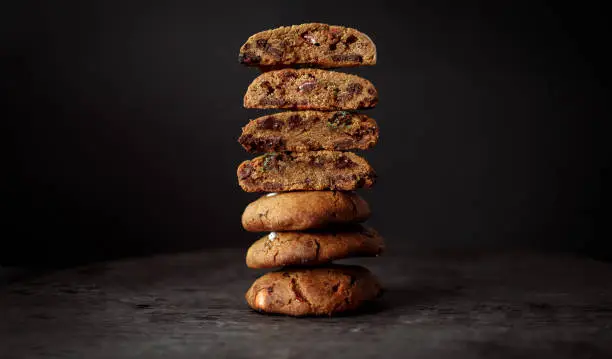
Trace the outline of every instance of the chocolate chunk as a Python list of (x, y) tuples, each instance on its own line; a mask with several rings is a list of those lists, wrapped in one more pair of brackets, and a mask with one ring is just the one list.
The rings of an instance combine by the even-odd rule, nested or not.
[(260, 86), (266, 90), (268, 95), (272, 94), (275, 90), (274, 88), (269, 81), (265, 81), (261, 83)]
[(240, 53), (238, 58), (240, 63), (243, 64), (256, 64), (260, 62), (261, 61), (261, 57), (256, 55), (252, 53)]
[(358, 95), (362, 93), (363, 89), (363, 87), (361, 84), (357, 83), (350, 83), (347, 87), (347, 91), (352, 94)]
[(339, 54), (335, 55), (332, 55), (332, 60), (336, 62), (363, 62), (363, 59), (361, 55), (353, 54)]
[(302, 92), (306, 92), (307, 93), (311, 91), (317, 86), (317, 82), (315, 81), (306, 81), (298, 86), (298, 90)]
[(339, 169), (343, 169), (350, 168), (356, 166), (356, 163), (351, 160), (347, 157), (343, 155), (338, 158), (335, 163), (335, 167)]
[(349, 45), (357, 41), (357, 37), (353, 36), (355, 35), (351, 35), (346, 39), (345, 43), (348, 45)]
[(267, 183), (263, 183), (263, 187), (264, 191), (269, 192), (276, 192), (282, 190), (283, 188), (282, 184), (278, 183), (270, 182), (265, 182)]
[(268, 46), (270, 47), (266, 48), (266, 52), (267, 52), (273, 56), (276, 60), (280, 60), (282, 58), (283, 52), (280, 50), (276, 48)]
[(288, 127), (291, 130), (293, 130), (299, 127), (303, 124), (303, 121), (300, 115), (295, 114), (290, 116), (287, 121)]
[(250, 49), (251, 45), (249, 43), (245, 43), (244, 48), (246, 50)]
[(284, 142), (281, 136), (270, 136), (254, 137), (250, 134), (239, 137), (239, 142), (247, 151), (252, 152), (263, 152), (278, 151), (284, 146)]
[(286, 105), (286, 101), (282, 99), (276, 98), (269, 98), (268, 97), (260, 99), (259, 104), (263, 106), (284, 106)]
[(241, 168), (238, 175), (240, 180), (243, 180), (250, 176), (253, 170), (253, 168), (251, 164), (247, 164)]
[(290, 70), (286, 70), (286, 71), (281, 72), (280, 77), (281, 77), (283, 81), (287, 81), (293, 78), (294, 79), (298, 77), (298, 73), (295, 71)]
[(341, 37), (341, 31), (340, 31), (337, 29), (330, 29), (327, 34), (328, 38), (328, 42), (335, 45), (336, 44), (340, 41)]
[(256, 47), (261, 49), (265, 49), (267, 45), (267, 40), (265, 39), (260, 39), (256, 40)]
[(375, 89), (370, 87), (371, 88), (368, 88), (367, 92), (369, 93), (367, 94), (374, 95), (376, 94), (376, 90)]
[(269, 116), (257, 122), (257, 128), (261, 129), (270, 130), (274, 130), (276, 131), (281, 130), (284, 124), (283, 121), (279, 120), (272, 116)]
[(337, 49), (337, 45), (334, 43), (330, 44), (329, 45), (329, 50), (334, 51)]

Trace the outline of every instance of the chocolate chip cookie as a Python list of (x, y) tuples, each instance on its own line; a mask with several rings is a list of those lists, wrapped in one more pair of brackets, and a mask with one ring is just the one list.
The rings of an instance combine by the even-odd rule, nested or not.
[(242, 224), (245, 230), (253, 232), (274, 231), (295, 231), (328, 227), (334, 225), (363, 222), (369, 218), (371, 213), (369, 206), (365, 200), (357, 194), (353, 192), (323, 191), (307, 191), (305, 192), (298, 192), (274, 193), (263, 196), (248, 205), (242, 215)]
[(246, 300), (250, 307), (261, 312), (283, 314), (293, 316), (322, 315), (333, 315), (339, 313), (356, 310), (363, 305), (376, 299), (381, 293), (381, 287), (375, 276), (365, 268), (357, 266), (335, 265), (329, 265), (324, 267), (302, 268), (288, 268), (275, 272), (267, 273), (255, 281), (245, 295)]
[(268, 268), (295, 265), (315, 265), (324, 264), (339, 259), (351, 257), (367, 257), (380, 255), (384, 249), (384, 242), (382, 237), (372, 228), (357, 225), (349, 228), (334, 231), (308, 232), (272, 232), (251, 245), (246, 256), (247, 266), (251, 268)]
[(278, 109), (329, 110), (355, 110), (375, 107), (378, 101), (378, 92), (371, 82), (358, 76), (345, 73), (316, 69), (284, 69), (263, 73), (250, 84), (244, 97), (244, 107), (263, 109), (274, 108)]
[(368, 36), (354, 29), (340, 26), (336, 26), (319, 23), (303, 24), (277, 28), (260, 32), (251, 36), (240, 49), (239, 62), (245, 65), (263, 67), (272, 66), (277, 67), (281, 66), (306, 65), (320, 67), (351, 67), (363, 65), (375, 65), (377, 56), (375, 44)]
[(365, 150), (372, 147), (377, 143), (379, 134), (378, 126), (374, 120), (363, 114), (354, 113), (343, 111), (330, 112), (316, 111), (300, 111), (294, 112), (288, 111), (260, 117), (250, 121), (244, 128), (238, 141), (248, 152), (276, 152), (289, 151), (302, 152), (322, 150)]
[(376, 178), (376, 173), (366, 160), (351, 152), (327, 151), (305, 152), (269, 153), (241, 163), (237, 170), (239, 184), (245, 192), (276, 192), (314, 190), (336, 190), (349, 191), (361, 188), (369, 188), (374, 185)]

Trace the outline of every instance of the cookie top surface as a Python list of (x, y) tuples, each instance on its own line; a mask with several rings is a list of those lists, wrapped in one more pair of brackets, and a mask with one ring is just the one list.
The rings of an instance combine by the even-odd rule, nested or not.
[(272, 108), (281, 109), (322, 110), (352, 110), (374, 108), (378, 102), (378, 92), (371, 82), (359, 76), (340, 72), (317, 69), (284, 69), (266, 72), (255, 78), (246, 91), (243, 104), (245, 108), (266, 109)]
[(245, 295), (247, 303), (255, 310), (268, 313), (274, 313), (295, 316), (320, 315), (332, 315), (357, 309), (362, 305), (377, 298), (381, 293), (380, 283), (370, 271), (363, 267), (343, 265), (328, 265), (323, 267), (301, 268), (286, 268), (276, 272), (267, 273), (255, 281)]
[(369, 206), (365, 200), (357, 194), (353, 192), (325, 191), (305, 191), (301, 192), (289, 192), (265, 195), (249, 204), (244, 211), (242, 217), (243, 227), (248, 231), (254, 232), (275, 231), (297, 231), (311, 229), (320, 229), (336, 225), (362, 222), (368, 219), (371, 214)]
[(271, 67), (280, 67), (298, 65), (305, 65), (319, 67), (351, 67), (365, 65), (375, 65), (377, 60), (376, 46), (370, 37), (359, 31), (351, 28), (320, 23), (309, 23), (298, 25), (288, 26), (262, 31), (251, 36), (242, 46), (239, 53), (239, 62), (248, 66)]
[(300, 153), (296, 152), (278, 153), (269, 153), (241, 163), (237, 170), (238, 183), (245, 192), (274, 192), (335, 190), (350, 191), (360, 188), (370, 188), (376, 183), (376, 172), (365, 159), (351, 152), (329, 151), (314, 151)]
[(371, 148), (378, 142), (379, 130), (375, 121), (366, 115), (343, 111), (326, 112), (322, 111), (288, 111), (264, 116), (251, 120), (244, 128), (238, 141), (248, 152), (280, 152), (287, 151), (302, 152), (324, 150), (365, 150)]
[(246, 259), (247, 266), (251, 268), (266, 268), (302, 265), (316, 265), (328, 263), (334, 260), (351, 257), (378, 256), (384, 249), (384, 242), (382, 237), (372, 228), (356, 225), (349, 228), (327, 231), (271, 232), (251, 245), (247, 252)]

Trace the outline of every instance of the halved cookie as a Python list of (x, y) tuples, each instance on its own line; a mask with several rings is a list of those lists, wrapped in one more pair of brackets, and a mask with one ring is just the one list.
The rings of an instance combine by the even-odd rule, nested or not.
[(249, 108), (268, 109), (266, 108), (287, 109), (336, 110), (355, 110), (375, 107), (378, 101), (378, 92), (371, 82), (361, 77), (345, 73), (315, 69), (284, 69), (264, 73), (259, 76), (250, 84), (244, 97), (244, 107)]
[(379, 134), (378, 126), (374, 120), (363, 114), (354, 113), (343, 111), (330, 112), (316, 111), (299, 111), (295, 112), (287, 111), (257, 118), (250, 121), (244, 128), (238, 141), (248, 152), (273, 152), (290, 151), (301, 152), (323, 150), (364, 150), (372, 147), (377, 143)]
[(376, 178), (376, 173), (366, 160), (352, 152), (327, 151), (298, 152), (281, 153), (269, 153), (241, 163), (237, 170), (238, 181), (243, 190), (247, 192), (276, 192), (314, 190), (336, 190), (349, 191), (361, 188), (369, 188), (374, 185)]
[(363, 33), (351, 28), (340, 26), (336, 26), (319, 23), (308, 23), (304, 24), (282, 27), (263, 31), (252, 35), (240, 49), (239, 62), (248, 66), (281, 66), (306, 65), (320, 67), (350, 67), (364, 65), (376, 65), (377, 54), (375, 45), (371, 39)]

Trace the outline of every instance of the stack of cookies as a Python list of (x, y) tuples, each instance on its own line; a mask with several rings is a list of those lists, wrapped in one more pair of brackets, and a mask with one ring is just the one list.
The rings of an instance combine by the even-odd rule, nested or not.
[(252, 82), (244, 97), (244, 107), (252, 109), (288, 109), (292, 111), (271, 114), (251, 120), (243, 129), (239, 142), (248, 152), (265, 154), (240, 164), (237, 171), (240, 186), (247, 192), (268, 192), (248, 205), (242, 216), (243, 228), (253, 232), (269, 232), (249, 248), (245, 261), (250, 268), (267, 268), (282, 267), (279, 271), (267, 273), (255, 281), (246, 294), (247, 303), (257, 311), (297, 316), (310, 315), (329, 315), (354, 310), (379, 296), (381, 289), (379, 282), (365, 267), (331, 264), (334, 260), (358, 256), (378, 256), (384, 248), (384, 241), (377, 232), (360, 224), (370, 217), (369, 205), (354, 190), (374, 186), (376, 173), (366, 160), (350, 151), (370, 149), (378, 142), (379, 132), (376, 122), (366, 115), (354, 111), (374, 107), (378, 100), (377, 90), (369, 81), (354, 75), (322, 69), (376, 64), (376, 47), (368, 36), (354, 29), (317, 23), (311, 23), (263, 31), (250, 37), (240, 50), (239, 60), (242, 64), (258, 67), (264, 72)]

